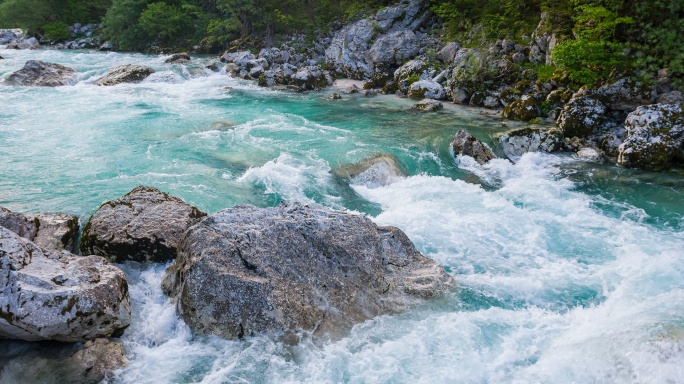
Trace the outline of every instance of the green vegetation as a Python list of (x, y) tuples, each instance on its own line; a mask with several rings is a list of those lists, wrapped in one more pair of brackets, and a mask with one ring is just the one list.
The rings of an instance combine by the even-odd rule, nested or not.
[[(442, 19), (445, 37), (456, 40), (465, 46), (483, 47), (498, 39), (508, 39), (524, 45), (530, 45), (533, 32), (555, 34), (557, 43), (552, 56), (554, 66), (541, 65), (532, 68), (540, 81), (548, 81), (556, 69), (564, 73), (573, 86), (596, 85), (626, 73), (638, 73), (641, 79), (654, 79), (658, 70), (668, 67), (668, 76), (676, 86), (684, 83), (684, 1), (678, 0), (431, 0), (434, 12)], [(0, 28), (19, 27), (53, 40), (68, 39), (67, 26), (76, 23), (104, 23), (106, 37), (120, 50), (145, 50), (155, 46), (165, 49), (187, 48), (198, 44), (204, 52), (216, 52), (229, 48), (259, 47), (278, 43), (279, 34), (299, 32), (311, 35), (316, 30), (324, 31), (331, 21), (353, 19), (394, 3), (394, 0), (101, 0), (0, 0)], [(502, 75), (475, 73), (482, 79)], [(470, 70), (476, 72), (483, 66), (473, 65)]]

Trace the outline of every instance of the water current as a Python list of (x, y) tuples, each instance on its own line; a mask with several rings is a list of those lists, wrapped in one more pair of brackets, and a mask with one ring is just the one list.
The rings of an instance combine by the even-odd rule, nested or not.
[[(493, 133), (519, 126), (483, 110), (451, 105), (436, 114), (411, 111), (411, 101), (391, 96), (344, 95), (343, 100), (326, 100), (332, 89), (302, 94), (272, 90), (202, 68), (211, 58), (196, 58), (190, 65), (164, 64), (165, 57), (88, 51), (2, 51), (0, 63), (0, 78), (22, 67), (27, 59), (45, 60), (71, 66), (80, 74), (76, 85), (53, 88), (0, 86), (0, 206), (24, 213), (60, 211), (77, 214), (83, 224), (102, 202), (117, 198), (141, 184), (159, 188), (211, 213), (238, 203), (272, 206), (283, 200), (313, 203), (367, 215), (378, 224), (395, 226), (405, 231), (423, 254), (441, 263), (460, 285), (457, 293), (402, 314), (375, 318), (357, 326), (341, 340), (307, 341), (293, 347), (264, 335), (231, 342), (216, 337), (193, 335), (159, 287), (166, 265), (121, 265), (128, 277), (133, 307), (133, 323), (121, 339), (129, 364), (110, 379), (116, 383), (684, 383), (684, 172), (649, 173), (581, 161), (568, 154), (527, 153), (515, 163), (500, 158), (482, 166), (468, 158), (456, 159), (448, 152), (452, 136), (461, 127), (490, 143)], [(52, 345), (4, 341), (0, 343), (0, 383), (59, 382), (59, 368), (49, 364), (59, 351)], [(386, 186), (350, 185), (331, 176), (330, 169), (379, 153), (391, 153), (399, 159), (410, 175)], [(92, 83), (110, 67), (130, 63), (152, 66), (157, 72), (141, 83), (99, 88)]]

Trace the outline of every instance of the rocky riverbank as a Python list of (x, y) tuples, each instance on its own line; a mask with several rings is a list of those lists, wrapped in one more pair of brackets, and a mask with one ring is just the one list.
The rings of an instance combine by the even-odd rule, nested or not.
[[(567, 74), (557, 70), (550, 78), (541, 78), (529, 65), (551, 64), (551, 51), (556, 43), (556, 36), (548, 32), (549, 15), (543, 13), (538, 27), (524, 45), (504, 40), (482, 48), (466, 48), (453, 41), (444, 42), (434, 34), (440, 22), (423, 0), (405, 0), (396, 5), (385, 8), (370, 16), (346, 25), (332, 23), (330, 32), (317, 34), (312, 41), (303, 35), (280, 36), (284, 43), (277, 47), (264, 48), (257, 52), (245, 51), (227, 52), (207, 67), (231, 76), (255, 81), (261, 86), (293, 91), (320, 91), (341, 77), (362, 81), (361, 87), (344, 89), (346, 94), (362, 92), (369, 97), (381, 93), (416, 99), (415, 109), (425, 111), (440, 111), (446, 101), (500, 112), (502, 118), (558, 126), (550, 129), (525, 129), (495, 138), (500, 151), (513, 160), (526, 151), (561, 151), (598, 154), (598, 159), (611, 161), (622, 166), (651, 170), (663, 170), (683, 163), (684, 130), (680, 110), (684, 100), (681, 91), (670, 85), (666, 70), (660, 71), (658, 82), (650, 84), (637, 80), (635, 75), (627, 74), (596, 89), (574, 88)], [(139, 81), (152, 73), (151, 69), (120, 68), (109, 73), (95, 84), (102, 85)], [(100, 27), (75, 25), (68, 29), (73, 36), (93, 34)], [(61, 85), (69, 81), (65, 78), (49, 84), (39, 79), (33, 83), (15, 80), (18, 74), (6, 79), (11, 84)], [(560, 144), (547, 145), (539, 141), (538, 135), (555, 138)], [(169, 58), (175, 62), (188, 63), (190, 57), (183, 53), (180, 59)], [(68, 69), (55, 67), (58, 72), (69, 75)], [(2, 39), (11, 39), (10, 31)], [(36, 48), (26, 40), (27, 48)]]

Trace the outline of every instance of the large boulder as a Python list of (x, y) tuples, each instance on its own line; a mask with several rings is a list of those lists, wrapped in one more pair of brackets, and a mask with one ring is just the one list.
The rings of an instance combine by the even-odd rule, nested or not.
[(318, 66), (308, 66), (299, 69), (292, 77), (292, 82), (299, 87), (308, 90), (319, 90), (327, 86), (332, 84), (332, 79), (329, 74)]
[(578, 92), (564, 107), (560, 114), (557, 122), (566, 137), (583, 137), (592, 134), (599, 124), (605, 113), (606, 109), (605, 105), (594, 97)]
[(684, 104), (655, 104), (637, 108), (634, 112), (630, 113), (625, 121), (625, 126), (627, 137), (618, 149), (618, 163), (625, 166), (653, 170), (660, 170), (668, 167), (672, 163), (684, 161)]
[(26, 216), (20, 213), (9, 211), (8, 209), (0, 207), (0, 226), (10, 230), (22, 237), (34, 242), (37, 246), (55, 250), (62, 250), (73, 251), (79, 231), (79, 227), (78, 218), (73, 215), (62, 213), (44, 213), (32, 216)]
[(244, 67), (247, 62), (256, 58), (251, 52), (247, 51), (240, 51), (238, 52), (234, 52), (226, 53), (221, 57), (220, 61), (227, 63), (234, 63), (240, 67)]
[(75, 83), (75, 71), (71, 68), (59, 64), (33, 60), (29, 60), (25, 64), (23, 68), (11, 74), (5, 79), (4, 83), (8, 85), (25, 86), (46, 86), (51, 87), (68, 85)]
[(227, 338), (239, 338), (264, 332), (295, 332), (299, 330), (311, 331), (315, 336), (328, 334), (334, 337), (347, 330), (353, 325), (379, 315), (399, 312), (414, 304), (443, 295), (455, 287), (454, 279), (437, 263), (421, 255), (402, 231), (393, 227), (377, 227), (368, 217), (329, 210), (320, 206), (283, 203), (276, 207), (268, 208), (240, 205), (219, 212), (190, 227), (181, 242), (176, 262), (168, 269), (163, 284), (165, 292), (176, 298), (178, 313), (191, 328), (198, 332), (218, 335)]
[(519, 158), (524, 154), (528, 152), (555, 152), (561, 149), (563, 142), (563, 134), (559, 129), (553, 128), (543, 128), (525, 127), (495, 135), (495, 140), (497, 140), (505, 155), (510, 159), (514, 160)]
[(198, 219), (207, 214), (177, 198), (150, 187), (139, 186), (121, 198), (104, 203), (93, 215), (84, 228), (80, 244), (81, 254), (93, 254), (103, 256), (116, 263), (131, 260), (141, 262), (157, 262), (171, 260), (175, 257), (178, 243), (183, 232)]
[(115, 335), (123, 331), (130, 324), (130, 307), (127, 284), (124, 273), (114, 266), (108, 264), (105, 259), (95, 256), (76, 256), (64, 251), (54, 252), (40, 247), (5, 228), (0, 226), (0, 305), (0, 338), (20, 339), (29, 341), (50, 340), (73, 342)]
[(1, 45), (8, 44), (13, 41), (17, 39), (19, 37), (12, 31), (6, 30), (4, 31), (0, 31), (0, 43)]
[(362, 184), (372, 188), (373, 187), (388, 185), (395, 181), (401, 177), (407, 176), (407, 173), (394, 155), (384, 153), (366, 158), (356, 163), (341, 165), (331, 170), (332, 174), (354, 184)]
[(629, 112), (634, 111), (638, 106), (653, 104), (656, 100), (657, 94), (655, 88), (653, 87), (628, 78), (623, 78), (611, 84), (604, 85), (598, 89), (597, 94), (598, 98), (607, 108), (611, 110)]
[(490, 160), (496, 158), (496, 156), (493, 152), (490, 147), (475, 137), (469, 132), (463, 129), (461, 129), (455, 134), (454, 139), (451, 144), (454, 156), (469, 156), (475, 159), (480, 164), (484, 164)]
[(415, 32), (427, 22), (433, 16), (427, 8), (428, 3), (421, 0), (403, 2), (395, 6), (384, 8), (375, 15), (358, 21), (343, 28), (334, 35), (329, 46), (325, 51), (326, 64), (336, 72), (353, 79), (372, 78), (376, 67), (386, 65), (398, 65), (419, 53), (421, 44)]
[(123, 83), (136, 83), (140, 82), (156, 71), (152, 69), (144, 66), (127, 64), (115, 67), (109, 71), (95, 82), (96, 85), (101, 86), (111, 86)]
[(40, 44), (38, 40), (34, 37), (24, 39), (24, 38), (14, 40), (9, 43), (6, 48), (9, 49), (27, 49), (32, 50), (40, 48)]
[(408, 96), (412, 98), (419, 99), (425, 98), (439, 100), (445, 98), (446, 94), (443, 88), (439, 83), (429, 80), (421, 80), (413, 83), (409, 86), (408, 92)]

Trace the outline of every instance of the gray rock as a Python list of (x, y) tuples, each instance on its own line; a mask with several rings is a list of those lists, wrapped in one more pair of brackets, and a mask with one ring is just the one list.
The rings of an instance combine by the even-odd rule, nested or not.
[(604, 86), (600, 87), (596, 93), (599, 99), (608, 109), (629, 112), (635, 110), (638, 106), (651, 104), (655, 102), (657, 94), (654, 88), (630, 79), (625, 78)]
[(677, 91), (675, 91), (677, 90), (662, 94), (658, 97), (658, 104), (684, 104), (684, 97), (682, 93), (683, 92)]
[(5, 30), (7, 31), (0, 31), (0, 44), (7, 44), (17, 39), (18, 38), (16, 34), (14, 32)]
[(443, 88), (439, 83), (428, 80), (421, 80), (410, 84), (408, 91), (408, 96), (412, 98), (421, 99), (425, 98), (438, 100), (446, 98), (446, 93)]
[(373, 24), (369, 19), (364, 19), (345, 27), (334, 36), (329, 47), (326, 49), (325, 54), (326, 63), (340, 73), (352, 79), (361, 79), (370, 77), (372, 74), (372, 64), (367, 56), (375, 33)]
[(228, 63), (234, 63), (243, 68), (243, 64), (250, 60), (252, 60), (256, 58), (251, 52), (247, 51), (240, 51), (238, 52), (233, 52), (229, 53), (227, 52), (221, 57), (221, 61)]
[(58, 253), (41, 248), (4, 227), (0, 227), (0, 309), (0, 338), (20, 339), (29, 341), (48, 340), (72, 342), (110, 336), (121, 332), (130, 324), (130, 306), (125, 276), (121, 270), (107, 263), (105, 259), (95, 256), (76, 256), (64, 251)]
[(390, 154), (379, 154), (364, 159), (356, 163), (343, 165), (334, 168), (331, 172), (334, 175), (353, 184), (362, 184), (370, 188), (388, 185), (402, 177), (408, 176), (407, 174), (395, 156)]
[(333, 93), (326, 98), (332, 100), (337, 100), (342, 99), (341, 95), (337, 93)]
[(449, 64), (453, 63), (455, 57), (457, 53), (461, 48), (460, 44), (453, 42), (448, 42), (437, 54), (437, 58), (443, 62)]
[(289, 62), (291, 55), (287, 50), (283, 50), (276, 48), (264, 48), (259, 52), (258, 57), (266, 60), (270, 65), (279, 64), (284, 64)]
[(490, 147), (475, 137), (468, 131), (461, 129), (455, 134), (454, 139), (451, 144), (454, 156), (469, 156), (475, 159), (480, 164), (484, 164), (490, 160), (496, 158), (496, 156), (493, 152)]
[(39, 48), (40, 44), (36, 38), (32, 37), (26, 39), (16, 39), (10, 42), (9, 43), (6, 48), (9, 49), (26, 49), (33, 50)]
[(590, 147), (584, 147), (576, 152), (576, 156), (581, 160), (589, 162), (602, 162), (603, 158), (602, 153), (598, 149)]
[(156, 71), (152, 69), (144, 66), (126, 64), (115, 67), (107, 72), (95, 82), (96, 85), (101, 86), (111, 86), (123, 83), (136, 83), (140, 82)]
[(100, 51), (110, 51), (114, 48), (111, 42), (109, 41), (107, 41), (103, 43), (99, 48)]
[(563, 142), (563, 134), (559, 129), (553, 128), (549, 129), (528, 127), (524, 127), (495, 135), (495, 138), (499, 143), (505, 155), (512, 160), (516, 160), (526, 153), (531, 152), (555, 152), (561, 149)]
[(20, 213), (14, 212), (0, 206), (0, 227), (3, 227), (17, 234), (21, 237), (31, 240), (35, 238), (37, 232), (39, 227), (39, 223), (37, 219), (33, 218), (29, 218)]
[(439, 101), (431, 99), (423, 99), (412, 106), (413, 109), (415, 109), (427, 112), (434, 112), (443, 109), (443, 104)]
[(640, 107), (628, 115), (624, 125), (628, 136), (618, 148), (618, 163), (622, 165), (637, 168), (653, 170), (662, 170), (675, 163), (684, 161), (684, 104), (655, 104)]
[(30, 60), (25, 63), (23, 68), (9, 75), (4, 81), (6, 85), (27, 86), (47, 86), (51, 87), (69, 85), (75, 83), (75, 71), (71, 68), (58, 64), (40, 61)]
[(225, 73), (228, 75), (232, 77), (237, 77), (242, 69), (236, 64), (232, 63), (228, 63), (224, 68)]
[(348, 94), (352, 94), (359, 93), (360, 89), (360, 88), (355, 85), (357, 84), (352, 84), (352, 85), (346, 88), (344, 92), (344, 93)]
[(191, 61), (191, 59), (189, 55), (185, 52), (180, 52), (182, 53), (177, 53), (172, 55), (172, 56), (165, 60), (165, 63), (186, 63)]
[(73, 251), (79, 230), (78, 218), (72, 215), (61, 213), (54, 213), (40, 214), (33, 216), (26, 216), (20, 213), (10, 211), (5, 208), (0, 207), (0, 226), (9, 229), (20, 236), (33, 242), (37, 245), (48, 249)]
[(170, 196), (154, 188), (139, 186), (121, 198), (104, 203), (93, 215), (84, 228), (80, 244), (81, 253), (104, 256), (115, 262), (130, 260), (142, 262), (155, 262), (171, 260), (175, 257), (178, 242), (183, 232), (194, 222), (207, 214), (177, 198)]
[(504, 109), (502, 113), (503, 118), (525, 121), (529, 121), (541, 115), (541, 113), (537, 99), (532, 95), (526, 95), (509, 103)]
[(63, 364), (66, 370), (65, 377), (70, 383), (87, 384), (96, 384), (102, 382), (106, 377), (110, 376), (112, 371), (118, 369), (125, 367), (126, 361), (121, 343), (109, 340), (105, 338), (99, 338), (94, 340), (86, 342), (81, 350), (76, 352), (66, 360)]
[(400, 30), (383, 35), (376, 40), (370, 48), (370, 60), (373, 65), (384, 64), (392, 66), (401, 64), (414, 57), (419, 53), (419, 42), (415, 33), (409, 30)]
[(47, 213), (45, 214), (37, 214), (34, 218), (38, 223), (38, 230), (35, 236), (32, 240), (35, 244), (41, 247), (58, 250), (64, 249), (70, 252), (75, 251), (75, 246), (79, 231), (79, 222), (77, 217), (73, 215), (62, 213)]
[(327, 86), (332, 84), (332, 79), (329, 74), (318, 66), (308, 66), (299, 69), (292, 77), (294, 85), (307, 90), (319, 90)]
[(498, 108), (501, 106), (498, 98), (492, 95), (488, 95), (485, 99), (483, 103), (484, 108), (494, 109)]
[(392, 227), (377, 227), (368, 217), (329, 210), (320, 206), (283, 203), (277, 207), (267, 208), (239, 205), (207, 217), (189, 229), (181, 242), (176, 262), (168, 269), (163, 284), (165, 292), (176, 298), (178, 313), (191, 328), (198, 332), (218, 335), (227, 338), (239, 338), (265, 332), (284, 332), (287, 337), (299, 330), (311, 331), (316, 336), (338, 337), (356, 324), (379, 315), (400, 312), (417, 303), (444, 295), (456, 287), (453, 278), (438, 264), (420, 254), (402, 231)]
[(605, 113), (606, 108), (602, 103), (590, 95), (583, 95), (582, 92), (578, 92), (573, 97), (564, 107), (558, 119), (558, 126), (562, 129), (563, 133), (566, 137), (571, 137), (575, 136), (582, 137), (592, 134), (599, 124)]

